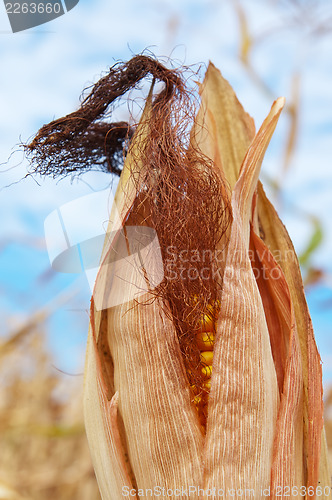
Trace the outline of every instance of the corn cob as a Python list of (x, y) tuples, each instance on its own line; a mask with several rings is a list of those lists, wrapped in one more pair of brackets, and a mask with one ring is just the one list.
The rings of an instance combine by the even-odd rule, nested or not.
[(202, 426), (205, 432), (208, 412), (208, 402), (211, 385), (214, 341), (216, 328), (216, 322), (220, 308), (220, 302), (216, 301), (214, 305), (210, 303), (208, 304), (206, 312), (200, 318), (198, 326), (198, 331), (195, 336), (196, 345), (200, 352), (200, 369), (203, 380), (202, 387), (199, 388), (195, 385), (191, 385), (191, 389), (194, 395), (193, 402), (197, 410), (201, 426)]

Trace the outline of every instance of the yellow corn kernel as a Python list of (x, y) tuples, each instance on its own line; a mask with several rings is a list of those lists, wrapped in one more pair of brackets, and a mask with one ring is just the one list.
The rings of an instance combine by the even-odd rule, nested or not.
[(196, 395), (193, 400), (193, 403), (197, 406), (199, 406), (202, 400), (202, 396), (198, 395)]
[(218, 300), (213, 304), (208, 304), (207, 309), (207, 310), (202, 316), (199, 321), (199, 328), (201, 332), (213, 332), (215, 329), (215, 323), (218, 317), (218, 316), (220, 309), (220, 301)]
[(206, 390), (210, 391), (211, 387), (211, 379), (207, 380), (206, 380), (203, 385), (203, 386)]
[(196, 340), (198, 348), (202, 351), (206, 351), (213, 350), (214, 342), (214, 336), (212, 332), (201, 332), (196, 335)]
[(210, 378), (212, 374), (212, 366), (203, 366), (202, 365), (201, 372), (205, 378)]
[(212, 332), (214, 331), (214, 327), (215, 321), (212, 314), (210, 313), (209, 313), (202, 315), (202, 316), (199, 321), (199, 328), (201, 332)]
[(201, 362), (205, 364), (206, 365), (212, 366), (213, 360), (213, 351), (205, 351), (201, 352)]

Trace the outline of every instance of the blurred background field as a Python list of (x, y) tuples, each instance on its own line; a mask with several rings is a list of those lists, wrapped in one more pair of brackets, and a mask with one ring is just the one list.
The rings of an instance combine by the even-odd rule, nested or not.
[[(38, 315), (23, 327), (15, 332), (15, 336), (2, 345), (1, 351), (0, 420), (0, 472), (0, 498), (53, 499), (71, 499), (94, 500), (100, 498), (91, 463), (85, 436), (82, 418), (82, 382), (80, 377), (62, 377), (52, 370), (53, 359), (45, 345), (45, 327), (42, 315)], [(1, 494), (1, 485), (13, 487), (20, 495)]]
[[(82, 408), (82, 393), (85, 343), (87, 338), (90, 289), (84, 274), (61, 274), (51, 268), (46, 247), (43, 223), (48, 214), (63, 204), (107, 187), (110, 182), (109, 175), (93, 172), (74, 180), (66, 179), (59, 182), (26, 175), (29, 166), (17, 144), (29, 140), (44, 123), (73, 111), (78, 105), (81, 91), (93, 83), (116, 61), (125, 60), (147, 49), (167, 63), (169, 56), (175, 66), (189, 65), (202, 76), (210, 58), (233, 86), (247, 111), (253, 116), (258, 127), (276, 96), (284, 95), (288, 102), (262, 168), (262, 180), (293, 240), (300, 260), (317, 341), (323, 363), (327, 439), (332, 458), (332, 348), (331, 334), (332, 314), (332, 167), (332, 4), (324, 0), (128, 0), (116, 3), (111, 0), (82, 0), (68, 14), (40, 27), (16, 34), (11, 34), (4, 7), (0, 4), (0, 193), (1, 213), (0, 236), (0, 309), (2, 322), (0, 348), (0, 498), (36, 500), (97, 500), (99, 495), (92, 468), (83, 427)], [(78, 224), (82, 224), (87, 214), (79, 213)], [(126, 109), (119, 109), (119, 117), (126, 118)]]

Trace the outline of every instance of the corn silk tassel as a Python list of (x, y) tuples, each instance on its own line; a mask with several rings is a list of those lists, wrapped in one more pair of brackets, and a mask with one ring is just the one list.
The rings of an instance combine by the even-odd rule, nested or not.
[[(103, 500), (117, 500), (130, 493), (131, 498), (155, 497), (176, 498), (186, 494), (194, 499), (206, 498), (212, 492), (228, 498), (241, 498), (245, 495), (257, 498), (331, 498), (323, 419), (321, 363), (304, 294), (299, 265), (289, 236), (258, 180), (262, 161), (284, 105), (284, 98), (276, 100), (257, 134), (252, 119), (243, 109), (232, 89), (213, 64), (209, 65), (203, 83), (199, 86), (200, 108), (196, 114), (192, 97), (179, 72), (168, 70), (152, 58), (137, 56), (125, 65), (115, 67), (93, 89), (77, 112), (43, 127), (28, 149), (33, 156), (37, 172), (63, 175), (96, 165), (114, 173), (121, 173), (121, 150), (125, 158), (115, 197), (92, 301), (85, 374), (84, 414), (88, 439), (96, 475)], [(111, 103), (149, 74), (154, 78), (141, 119), (136, 127), (102, 121)], [(131, 258), (130, 241), (134, 233), (153, 229), (158, 244), (151, 247), (147, 259), (124, 266), (123, 245)], [(164, 87), (157, 95), (154, 90), (154, 80), (163, 81)], [(154, 284), (150, 277), (161, 275), (162, 279)]]

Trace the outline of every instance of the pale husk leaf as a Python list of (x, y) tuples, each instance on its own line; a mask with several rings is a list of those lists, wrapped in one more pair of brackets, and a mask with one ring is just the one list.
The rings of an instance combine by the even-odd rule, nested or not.
[[(293, 246), (286, 229), (280, 220), (273, 206), (266, 197), (261, 182), (258, 182), (257, 208), (254, 213), (253, 221), (255, 232), (259, 233), (278, 261), (285, 275), (294, 309), (301, 352), (303, 376), (304, 380), (303, 413), (304, 422), (303, 441), (305, 464), (305, 477), (309, 478), (303, 486), (330, 485), (330, 475), (325, 434), (322, 424), (323, 407), (322, 402), (322, 384), (321, 363), (314, 338), (311, 321), (305, 298), (299, 265)], [(247, 115), (239, 103), (233, 90), (227, 81), (223, 79), (220, 73), (214, 66), (210, 64), (201, 91), (202, 104), (199, 113), (203, 128), (201, 146), (205, 154), (213, 158), (226, 179), (233, 187), (237, 179), (241, 163), (240, 159), (247, 150), (254, 135), (254, 127), (252, 119)], [(237, 132), (232, 136), (226, 132), (232, 125)], [(226, 157), (231, 158), (230, 163), (220, 159)], [(239, 151), (237, 156), (232, 154), (238, 147)], [(224, 113), (225, 101), (228, 112)], [(228, 152), (225, 156), (221, 148)], [(224, 125), (225, 118), (229, 123)]]
[(175, 329), (172, 321), (165, 313), (160, 299), (154, 299), (151, 295), (147, 294), (138, 298), (138, 303), (131, 302), (112, 308), (109, 318), (109, 339), (111, 351), (115, 366), (115, 387), (119, 392), (119, 406), (126, 432), (127, 446), (132, 469), (135, 476), (138, 488), (153, 488), (158, 485), (173, 489), (201, 483), (201, 456), (203, 444), (203, 437), (195, 409), (191, 402), (191, 395)]
[(252, 246), (255, 252), (255, 259), (253, 263), (269, 329), (273, 358), (279, 378), (280, 405), (277, 418), (274, 441), (271, 477), (271, 498), (277, 498), (280, 491), (286, 491), (295, 487), (299, 490), (305, 483), (305, 479), (303, 463), (303, 381), (300, 349), (293, 308), (288, 287), (283, 272), (262, 240), (252, 230), (251, 235)]
[[(289, 289), (294, 310), (301, 352), (304, 386), (304, 404), (303, 408), (304, 430), (303, 440), (307, 482), (304, 486), (316, 488), (317, 484), (323, 487), (331, 485), (330, 475), (323, 422), (322, 377), (321, 361), (315, 341), (312, 325), (304, 293), (300, 269), (293, 245), (286, 229), (277, 214), (273, 206), (266, 197), (262, 186), (259, 182), (258, 189), (258, 207), (259, 221), (263, 238), (283, 270)], [(331, 495), (324, 496), (320, 498), (331, 498)]]
[(246, 113), (229, 83), (222, 76), (219, 70), (210, 62), (204, 80), (200, 90), (201, 97), (200, 120), (204, 124), (201, 132), (204, 143), (205, 154), (211, 158), (215, 158), (216, 147), (219, 154), (223, 173), (232, 190), (238, 179), (241, 165), (250, 144), (255, 134), (255, 125), (253, 119)]
[[(85, 395), (85, 416), (88, 436), (99, 486), (104, 500), (120, 498), (122, 486), (152, 489), (156, 486), (174, 488), (201, 483), (201, 466), (200, 459), (203, 443), (203, 436), (196, 411), (191, 401), (191, 394), (176, 332), (168, 311), (165, 311), (161, 300), (148, 292), (133, 299), (133, 285), (140, 270), (134, 266), (121, 267), (121, 260), (112, 266), (102, 265), (97, 280), (93, 297), (105, 306), (109, 305), (109, 297), (121, 299), (120, 304), (102, 311), (94, 310), (93, 303), (86, 366)], [(117, 204), (118, 216), (114, 216), (104, 250), (104, 263), (110, 251), (116, 250), (117, 236), (111, 229), (120, 229), (127, 217), (136, 196), (136, 184), (131, 176), (130, 155), (126, 161), (118, 191)], [(115, 392), (118, 394), (119, 426), (115, 429), (116, 415), (112, 418), (107, 403)], [(125, 286), (121, 288), (121, 294), (110, 285), (119, 270)], [(131, 148), (138, 147), (132, 156), (136, 158), (140, 147), (133, 138)], [(138, 129), (137, 141), (143, 140), (146, 132)], [(114, 470), (114, 475), (105, 473), (110, 467)], [(149, 120), (143, 117), (143, 129)], [(154, 266), (153, 253), (149, 265)], [(130, 216), (126, 223), (130, 225)]]
[(253, 194), (256, 186), (263, 157), (276, 125), (283, 105), (283, 100), (279, 99), (273, 106), (270, 113), (252, 142), (243, 163), (240, 176), (235, 185), (232, 197), (233, 218), (222, 291), (221, 310), (217, 325), (212, 373), (212, 380), (205, 447), (206, 464), (205, 471), (205, 489), (219, 485), (227, 491), (228, 488), (249, 488), (259, 497), (261, 489), (269, 487), (272, 461), (273, 441), (278, 409), (279, 397), (276, 374), (272, 356), (267, 325), (262, 302), (249, 259), (249, 224)]
[(132, 489), (133, 487), (125, 465), (125, 453), (121, 441), (117, 418), (117, 395), (114, 395), (111, 402), (107, 399), (107, 389), (105, 388), (101, 373), (101, 369), (98, 365), (100, 361), (92, 330), (90, 330), (89, 335), (85, 373), (85, 387), (84, 410), (85, 423), (90, 451), (101, 496), (103, 500), (116, 500), (122, 496), (122, 488), (126, 487)]
[[(108, 309), (103, 307), (103, 303), (107, 304), (107, 297), (104, 297), (107, 286), (110, 271), (109, 266), (101, 265), (96, 282), (94, 293), (94, 299), (102, 306), (95, 310), (93, 299), (91, 305), (91, 316), (87, 347), (84, 384), (84, 420), (92, 459), (101, 495), (104, 500), (116, 500), (122, 496), (122, 487), (133, 487), (129, 477), (130, 471), (128, 467), (124, 468), (126, 451), (121, 448), (119, 441), (113, 437), (121, 433), (117, 427), (117, 416), (111, 418), (109, 402), (114, 395), (113, 365), (108, 346), (107, 332), (108, 320)], [(103, 255), (101, 261), (103, 263), (116, 235), (133, 203), (136, 195), (136, 191), (131, 174), (133, 163), (133, 157), (147, 133), (146, 125), (151, 103), (151, 89), (144, 112), (125, 162), (118, 186), (113, 205), (104, 245)]]

